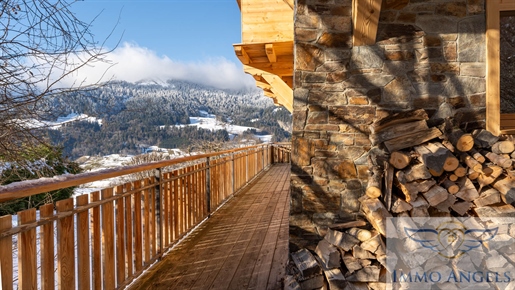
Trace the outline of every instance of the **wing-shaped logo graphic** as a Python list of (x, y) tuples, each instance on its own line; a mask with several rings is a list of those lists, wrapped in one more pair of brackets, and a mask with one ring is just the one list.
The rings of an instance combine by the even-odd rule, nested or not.
[(405, 232), (410, 239), (417, 242), (423, 247), (437, 253), (443, 257), (450, 259), (456, 258), (473, 249), (481, 246), (485, 242), (492, 240), (496, 235), (498, 231), (498, 228), (486, 229), (467, 229), (462, 223), (452, 221), (441, 224), (441, 225), (435, 229), (425, 228), (422, 229), (404, 228)]

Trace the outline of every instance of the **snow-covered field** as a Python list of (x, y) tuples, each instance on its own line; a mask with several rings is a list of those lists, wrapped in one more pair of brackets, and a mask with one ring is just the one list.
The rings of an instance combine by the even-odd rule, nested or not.
[[(195, 127), (213, 131), (220, 130), (226, 130), (231, 135), (231, 139), (236, 135), (242, 135), (245, 131), (253, 129), (260, 133), (260, 130), (254, 127), (251, 127), (235, 125), (230, 124), (217, 120), (215, 115), (209, 114), (207, 112), (201, 111), (201, 115), (208, 117), (190, 117), (190, 124), (186, 125), (174, 125), (177, 127), (195, 126)], [(262, 142), (271, 142), (272, 135), (254, 135), (254, 137)]]
[(98, 119), (95, 117), (91, 117), (85, 114), (72, 113), (67, 116), (63, 117), (58, 117), (56, 121), (41, 121), (32, 119), (28, 120), (18, 120), (18, 122), (22, 123), (26, 126), (32, 128), (43, 128), (58, 129), (67, 123), (78, 121), (86, 121), (92, 123), (97, 123), (102, 126), (102, 119)]

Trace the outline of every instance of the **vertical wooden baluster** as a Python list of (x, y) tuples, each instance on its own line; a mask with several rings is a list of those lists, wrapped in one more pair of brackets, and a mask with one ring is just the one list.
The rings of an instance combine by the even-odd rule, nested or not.
[[(34, 228), (18, 234), (18, 273), (19, 289), (37, 289), (37, 276), (36, 245), (36, 229)], [(23, 225), (31, 223), (36, 221), (36, 208), (30, 209), (18, 212), (18, 224)]]
[(135, 181), (134, 185), (136, 192), (134, 195), (134, 232), (135, 264), (135, 272), (141, 271), (143, 262), (142, 253), (143, 249), (142, 242), (142, 212), (141, 203), (142, 199), (141, 184), (142, 181)]
[[(49, 223), (42, 225), (39, 230), (40, 238), (40, 247), (41, 257), (40, 255), (41, 263), (41, 289), (46, 290), (55, 289), (55, 275), (54, 268), (55, 270), (54, 255), (54, 222), (49, 222)], [(54, 213), (54, 204), (47, 204), (39, 207), (40, 215), (41, 219), (53, 217)], [(88, 223), (84, 226), (88, 229)], [(89, 260), (86, 262), (89, 267)], [(85, 242), (89, 245), (89, 241), (89, 240)], [(2, 248), (0, 244), (0, 252)], [(86, 200), (88, 198), (86, 195)], [(1, 252), (0, 255), (1, 258)]]
[[(75, 266), (74, 243), (74, 218), (73, 216), (57, 219), (57, 228), (58, 270), (57, 274), (58, 278), (58, 288), (67, 290), (71, 289), (75, 289)], [(64, 213), (73, 210), (73, 199), (69, 199), (58, 201), (56, 204), (57, 213)]]
[[(150, 205), (149, 198), (149, 191), (151, 190), (145, 189), (142, 194), (143, 194), (143, 227), (144, 231), (143, 238), (144, 259), (143, 262), (145, 266), (150, 259), (150, 226), (151, 228), (150, 219), (150, 214), (149, 209)], [(146, 178), (143, 182), (143, 187), (147, 186), (149, 184), (147, 179)]]
[[(13, 248), (13, 243), (12, 236), (8, 236), (0, 239), (0, 289), (5, 290), (13, 290)], [(12, 215), (0, 216), (0, 233), (1, 233), (12, 228)]]
[(190, 166), (187, 167), (187, 172), (188, 174), (186, 178), (187, 178), (187, 191), (188, 219), (188, 230), (192, 229), (193, 227), (193, 196), (192, 177), (192, 173), (191, 175), (192, 167)]
[(219, 192), (218, 187), (218, 182), (217, 184), (218, 178), (217, 174), (218, 170), (218, 159), (214, 159), (213, 161), (212, 174), (212, 210), (216, 210), (218, 207), (219, 203), (219, 199), (218, 192)]
[[(102, 256), (103, 260), (103, 275), (104, 289), (115, 289), (115, 262), (114, 239), (114, 212), (113, 201), (104, 203), (101, 207), (102, 207), (102, 239), (103, 248), (102, 246), (103, 254)], [(113, 188), (101, 190), (102, 200), (104, 200), (113, 197)]]
[[(90, 237), (89, 228), (89, 214), (88, 210), (81, 212), (77, 214), (77, 225), (76, 229), (77, 243), (77, 249), (78, 285), (78, 289), (90, 289), (90, 277), (91, 279), (90, 270), (90, 254), (89, 241)], [(77, 207), (87, 206), (89, 197), (88, 195), (81, 195), (76, 197), (76, 203)], [(44, 213), (40, 207), (41, 214)], [(48, 267), (42, 265), (42, 272), (44, 267)]]
[[(126, 220), (125, 215), (124, 198), (120, 198), (115, 201), (116, 209), (116, 269), (117, 285), (121, 284), (125, 281), (126, 277), (125, 244), (125, 224)], [(123, 195), (124, 191), (123, 185), (121, 185), (116, 187), (116, 195), (119, 196)]]
[(155, 184), (156, 182), (156, 178), (151, 176), (150, 180), (150, 184), (155, 185), (149, 190), (150, 200), (150, 221), (149, 219), (150, 225), (150, 234), (151, 232), (150, 241), (150, 248), (151, 246), (150, 259), (156, 256), (157, 250), (157, 231), (158, 221), (157, 217), (160, 211), (157, 208), (157, 193)]
[[(91, 224), (92, 240), (91, 244), (92, 250), (92, 273), (93, 289), (102, 289), (102, 270), (101, 249), (102, 245), (101, 241), (100, 212), (100, 206), (96, 206), (92, 208), (92, 219)], [(94, 203), (100, 201), (100, 192), (94, 192), (90, 194), (90, 202)]]
[[(132, 277), (133, 273), (133, 232), (133, 217), (132, 206), (133, 194), (132, 194), (125, 197), (125, 215), (126, 221), (125, 225), (126, 231), (126, 252), (125, 250), (126, 255), (127, 273), (127, 277)], [(128, 192), (132, 190), (132, 184), (127, 182), (124, 186), (125, 188), (125, 192)]]
[[(182, 230), (182, 234), (185, 234), (188, 229), (188, 217), (187, 219), (188, 213), (187, 209), (186, 196), (187, 194), (186, 189), (187, 191), (186, 177), (182, 176), (180, 180), (181, 180), (180, 186), (181, 198), (181, 216)], [(186, 169), (182, 168), (180, 171), (180, 175), (184, 175), (186, 173)]]
[(197, 164), (195, 165), (194, 166), (194, 170), (195, 172), (193, 178), (194, 176), (194, 182), (195, 202), (195, 224), (196, 224), (201, 221), (200, 220), (199, 211), (200, 213), (200, 205), (199, 200), (200, 202), (199, 185), (199, 174), (197, 170), (199, 169), (199, 165)]
[(211, 175), (212, 171), (210, 165), (211, 167), (212, 162), (210, 157), (207, 157), (206, 160), (205, 185), (206, 183), (205, 197), (206, 195), (206, 208), (207, 216), (210, 216), (212, 210), (211, 209), (211, 205), (212, 201), (211, 194), (212, 187), (211, 186)]
[[(173, 188), (173, 200), (174, 206), (173, 204), (174, 212), (174, 235), (173, 240), (176, 241), (178, 240), (181, 233), (180, 228), (180, 207), (179, 186), (179, 180), (175, 178), (172, 182)], [(171, 176), (177, 177), (179, 173), (176, 169)]]
[(191, 228), (193, 228), (196, 224), (196, 194), (195, 185), (196, 187), (195, 180), (195, 175), (194, 171), (195, 169), (195, 165), (191, 165), (193, 166), (190, 166), (190, 173), (191, 171), (190, 178), (190, 191), (191, 199), (190, 197), (191, 203), (191, 207), (190, 205), (191, 211), (191, 215), (190, 213), (191, 219)]
[[(163, 218), (163, 226), (162, 233), (165, 235), (163, 236), (164, 242), (163, 247), (165, 248), (169, 246), (170, 242), (169, 237), (170, 239), (170, 232), (171, 228), (170, 219), (171, 210), (170, 203), (170, 191), (169, 184), (170, 186), (169, 180), (165, 182), (161, 181), (163, 185), (162, 184), (161, 191), (162, 199), (164, 203), (162, 206)], [(163, 173), (163, 179), (169, 179), (170, 176), (169, 173)]]
[(207, 166), (207, 162), (204, 162), (203, 165), (204, 169), (202, 172), (202, 195), (204, 199), (203, 203), (204, 211), (204, 217), (207, 217), (209, 213), (208, 214), (208, 209), (207, 205), (208, 201), (207, 187), (208, 189), (207, 182), (207, 170), (208, 172)]

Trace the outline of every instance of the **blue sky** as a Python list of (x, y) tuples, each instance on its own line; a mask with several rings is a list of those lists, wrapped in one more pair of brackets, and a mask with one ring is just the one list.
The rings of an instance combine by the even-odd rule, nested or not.
[[(241, 42), (240, 13), (236, 0), (211, 0), (207, 1), (191, 0), (142, 1), (90, 0), (84, 0), (73, 4), (71, 8), (81, 20), (88, 22), (98, 17), (93, 23), (92, 30), (98, 41), (104, 40), (114, 28), (114, 33), (105, 45), (111, 50), (120, 40), (118, 47), (113, 53), (112, 60), (118, 64), (110, 69), (117, 79), (136, 81), (138, 77), (145, 79), (157, 78), (163, 80), (170, 78), (189, 79), (196, 81), (206, 80), (207, 84), (216, 86), (218, 78), (222, 84), (218, 87), (229, 87), (233, 88), (246, 87), (250, 84), (249, 78), (242, 73), (241, 64), (235, 56), (232, 44)], [(134, 71), (139, 71), (141, 76), (135, 75)], [(95, 74), (92, 69), (88, 74)], [(202, 67), (207, 68), (203, 73)]]

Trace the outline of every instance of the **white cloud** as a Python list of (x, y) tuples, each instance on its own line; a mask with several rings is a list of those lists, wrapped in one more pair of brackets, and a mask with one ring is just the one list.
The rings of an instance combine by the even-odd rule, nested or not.
[(82, 82), (89, 83), (97, 82), (100, 78), (104, 81), (109, 79), (122, 80), (130, 82), (135, 82), (143, 80), (154, 80), (163, 81), (171, 79), (189, 81), (222, 89), (236, 89), (251, 88), (255, 87), (255, 83), (252, 77), (244, 73), (242, 67), (222, 57), (195, 62), (187, 62), (175, 61), (166, 56), (159, 56), (150, 49), (133, 44), (125, 43), (105, 56), (112, 64), (98, 62), (94, 63), (79, 70), (63, 80), (60, 84), (68, 86)]

